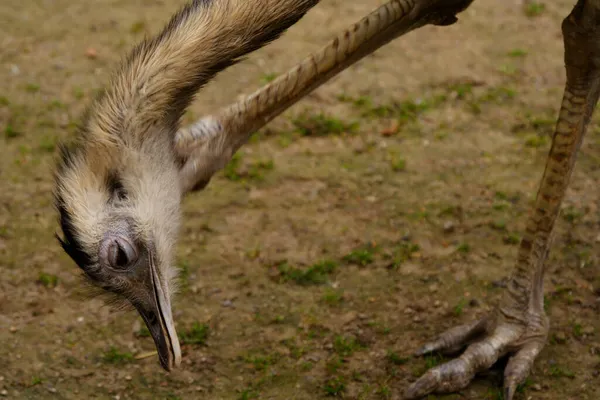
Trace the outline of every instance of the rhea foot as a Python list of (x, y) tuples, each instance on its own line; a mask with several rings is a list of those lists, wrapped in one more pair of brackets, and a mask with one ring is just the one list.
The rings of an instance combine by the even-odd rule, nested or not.
[(432, 369), (410, 386), (405, 394), (405, 398), (414, 399), (422, 397), (430, 393), (444, 393), (455, 392), (467, 387), (476, 374), (489, 368), (505, 355), (510, 357), (504, 373), (504, 400), (511, 400), (518, 385), (526, 379), (530, 372), (535, 359), (544, 346), (549, 330), (548, 320), (544, 313), (535, 311), (509, 316), (503, 314), (502, 308), (490, 315), (472, 323), (455, 327), (443, 333), (435, 340), (426, 344), (418, 350), (417, 355), (424, 355), (436, 352), (444, 354), (453, 354), (467, 347), (460, 357)]
[(450, 392), (459, 390), (467, 386), (475, 374), (490, 367), (500, 358), (506, 355), (510, 356), (504, 375), (505, 400), (512, 400), (518, 384), (524, 381), (530, 372), (535, 359), (543, 347), (548, 334), (549, 322), (543, 311), (543, 282), (546, 258), (550, 248), (552, 231), (574, 167), (577, 155), (593, 111), (600, 95), (600, 0), (579, 0), (570, 15), (563, 21), (562, 28), (564, 41), (567, 82), (551, 148), (533, 210), (520, 246), (516, 265), (499, 307), (488, 317), (474, 323), (453, 328), (422, 348), (420, 354), (456, 350), (468, 346), (460, 357), (429, 371), (407, 389), (406, 397), (410, 399), (418, 398), (433, 392)]

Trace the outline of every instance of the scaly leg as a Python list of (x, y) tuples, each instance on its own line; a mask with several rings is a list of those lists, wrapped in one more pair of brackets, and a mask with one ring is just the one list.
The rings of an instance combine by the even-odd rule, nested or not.
[(568, 185), (579, 149), (600, 93), (600, 0), (579, 0), (571, 13), (562, 23), (564, 40), (567, 81), (553, 140), (533, 212), (529, 219), (524, 237), (520, 245), (516, 266), (502, 301), (494, 313), (479, 321), (452, 329), (444, 333), (435, 341), (425, 345), (418, 353), (423, 354), (460, 348), (469, 345), (460, 357), (430, 370), (407, 389), (406, 397), (410, 399), (418, 398), (434, 392), (440, 393), (457, 391), (467, 386), (476, 373), (491, 367), (502, 355), (511, 355), (504, 373), (505, 400), (512, 400), (518, 384), (522, 383), (529, 374), (535, 359), (544, 346), (549, 328), (549, 322), (543, 310), (543, 280), (547, 255), (550, 247), (552, 230)]

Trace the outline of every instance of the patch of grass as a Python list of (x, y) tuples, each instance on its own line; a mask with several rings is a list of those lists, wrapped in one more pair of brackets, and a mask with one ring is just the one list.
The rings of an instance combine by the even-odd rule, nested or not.
[(517, 386), (516, 393), (524, 393), (532, 384), (533, 386), (533, 381), (528, 376), (525, 381)]
[(418, 245), (409, 241), (404, 241), (394, 248), (392, 256), (392, 263), (387, 268), (397, 269), (404, 263), (414, 257), (412, 256), (420, 250)]
[(516, 91), (513, 89), (505, 87), (493, 87), (487, 89), (484, 93), (479, 99), (479, 101), (486, 102), (490, 102), (499, 103), (511, 100), (516, 96)]
[(195, 321), (191, 328), (187, 331), (182, 332), (180, 336), (182, 344), (205, 345), (209, 335), (209, 326), (206, 324), (201, 324)]
[(0, 106), (6, 106), (10, 105), (10, 102), (7, 97), (3, 96), (0, 96)]
[(251, 164), (247, 172), (247, 176), (252, 179), (262, 181), (264, 178), (264, 173), (274, 169), (274, 162), (271, 160), (260, 160)]
[(144, 21), (136, 21), (131, 25), (129, 30), (131, 34), (137, 34), (142, 33), (145, 29), (146, 25)]
[(444, 360), (442, 356), (436, 353), (432, 354), (429, 354), (424, 357), (424, 365), (413, 368), (411, 372), (414, 377), (419, 377), (426, 373), (430, 369), (442, 364)]
[(574, 337), (577, 338), (581, 338), (583, 335), (583, 331), (582, 333), (583, 328), (581, 324), (577, 323), (573, 323), (572, 326), (572, 332)]
[(344, 262), (361, 266), (366, 266), (374, 262), (375, 256), (376, 247), (371, 244), (363, 247), (352, 251), (346, 255), (342, 258)]
[(41, 384), (43, 380), (42, 379), (41, 377), (35, 376), (33, 377), (32, 378), (30, 387), (31, 386), (35, 386)]
[(305, 115), (292, 120), (292, 123), (296, 129), (302, 136), (313, 137), (332, 135), (339, 135), (345, 133), (355, 133), (359, 127), (359, 122), (347, 123), (336, 118), (320, 113), (318, 114)]
[(57, 286), (59, 280), (57, 276), (43, 272), (40, 272), (37, 282), (48, 288), (53, 288)]
[(502, 211), (507, 210), (511, 206), (509, 202), (503, 201), (496, 201), (492, 206), (493, 209), (497, 211)]
[(324, 385), (323, 388), (326, 396), (333, 397), (337, 397), (342, 395), (346, 388), (345, 378), (337, 376), (339, 377), (334, 377), (327, 380)]
[(396, 353), (392, 351), (388, 351), (386, 357), (387, 361), (395, 365), (403, 365), (407, 363), (410, 359), (411, 358), (406, 357), (402, 357), (400, 356)]
[(497, 388), (490, 388), (485, 395), (484, 400), (504, 400), (504, 396), (502, 390)]
[(548, 137), (544, 135), (532, 134), (531, 135), (527, 135), (525, 138), (525, 146), (533, 148), (539, 148), (546, 145), (548, 142)]
[(390, 165), (392, 170), (398, 172), (407, 170), (406, 169), (406, 159), (398, 155), (391, 155), (390, 161)]
[(464, 254), (469, 253), (471, 249), (470, 245), (467, 243), (462, 243), (457, 246), (457, 251)]
[(37, 84), (33, 83), (29, 83), (25, 86), (25, 90), (30, 93), (36, 93), (40, 90), (40, 86)]
[(259, 160), (251, 163), (245, 167), (242, 164), (243, 154), (238, 152), (234, 154), (232, 158), (224, 168), (224, 175), (226, 179), (233, 181), (240, 181), (244, 179), (248, 179), (258, 181), (264, 180), (264, 175), (266, 172), (274, 169), (274, 163), (271, 159)]
[(508, 76), (512, 76), (514, 75), (519, 71), (517, 67), (511, 64), (503, 64), (498, 67), (499, 72)]
[(452, 93), (455, 93), (457, 99), (464, 99), (468, 96), (472, 94), (474, 86), (472, 82), (461, 82), (450, 85), (448, 88)]
[(234, 154), (228, 164), (224, 167), (223, 172), (224, 170), (224, 176), (228, 179), (232, 181), (240, 181), (241, 177), (238, 173), (238, 169), (241, 163), (242, 159), (242, 154), (238, 152)]
[(343, 367), (343, 359), (342, 359), (338, 357), (333, 357), (333, 358), (327, 361), (325, 365), (325, 369), (327, 373), (332, 374), (334, 374)]
[(264, 74), (261, 78), (261, 83), (265, 84), (269, 83), (273, 81), (277, 78), (277, 74), (273, 73), (266, 73), (268, 74)]
[(490, 222), (490, 227), (493, 229), (501, 231), (505, 231), (506, 229), (506, 221), (503, 219), (497, 219), (499, 220), (494, 220)]
[(564, 220), (571, 223), (575, 223), (580, 220), (583, 216), (583, 212), (572, 206), (571, 206), (564, 208), (562, 211), (562, 215)]
[(503, 241), (505, 244), (514, 245), (519, 244), (521, 240), (521, 238), (519, 234), (517, 233), (511, 232), (513, 233), (508, 233), (507, 235), (503, 237)]
[(554, 366), (551, 366), (549, 371), (549, 375), (553, 377), (560, 378), (564, 377), (572, 379), (576, 376), (575, 375), (570, 369), (556, 365), (552, 365)]
[(53, 99), (48, 105), (48, 109), (49, 111), (58, 110), (63, 110), (67, 108), (66, 105), (59, 100), (57, 99)]
[(546, 136), (551, 137), (553, 133), (556, 123), (556, 119), (553, 115), (542, 114), (534, 115), (530, 113), (526, 113), (524, 119), (520, 121), (512, 127), (512, 131), (516, 133), (527, 133), (533, 131), (541, 136)]
[(240, 396), (238, 396), (238, 400), (245, 400), (258, 399), (260, 394), (256, 391), (252, 389), (243, 389), (245, 390), (241, 391)]
[(329, 275), (336, 271), (337, 267), (337, 263), (330, 260), (325, 260), (312, 265), (306, 269), (302, 269), (291, 267), (286, 263), (279, 265), (278, 268), (281, 278), (285, 281), (292, 281), (297, 284), (303, 286), (327, 283)]
[(5, 138), (10, 139), (20, 136), (20, 134), (11, 124), (7, 124), (4, 130), (4, 134)]
[(189, 265), (187, 261), (183, 260), (184, 261), (180, 261), (177, 265), (178, 270), (179, 268), (179, 272), (178, 276), (180, 288), (183, 290), (187, 289), (189, 285), (189, 277), (190, 273), (189, 269)]
[(56, 138), (54, 137), (50, 137), (46, 136), (41, 138), (39, 145), (39, 149), (45, 152), (49, 152), (49, 153), (54, 151), (56, 146)]
[(280, 343), (286, 347), (289, 351), (289, 356), (296, 360), (298, 360), (304, 355), (308, 352), (307, 348), (303, 346), (298, 344), (296, 340), (291, 338), (287, 338), (289, 339), (283, 339)]
[(436, 354), (432, 354), (425, 356), (425, 367), (427, 370), (435, 367), (442, 364), (443, 363), (443, 359), (440, 355)]
[(149, 330), (145, 324), (142, 324), (140, 328), (135, 334), (135, 336), (140, 337), (151, 337), (151, 334)]
[(363, 346), (353, 337), (346, 337), (338, 335), (334, 338), (333, 347), (335, 352), (341, 357), (347, 357), (353, 354), (357, 350), (361, 349)]
[(264, 371), (270, 366), (276, 363), (277, 359), (277, 355), (271, 354), (252, 354), (254, 355), (249, 355), (245, 357), (245, 362), (252, 364), (253, 368), (257, 371)]
[(344, 294), (343, 290), (340, 290), (328, 288), (325, 292), (322, 297), (322, 301), (331, 306), (335, 306), (340, 304), (343, 300), (343, 294)]
[(350, 103), (362, 110), (361, 117), (378, 118), (394, 118), (403, 123), (414, 121), (422, 114), (429, 110), (438, 106), (447, 100), (447, 94), (442, 94), (420, 99), (409, 99), (401, 101), (396, 101), (389, 104), (379, 105), (374, 104), (371, 98), (366, 96), (355, 98), (343, 95), (338, 97), (341, 101)]
[(526, 4), (524, 4), (524, 12), (527, 17), (536, 17), (542, 14), (545, 10), (545, 4), (541, 3), (542, 2), (535, 1), (531, 0), (533, 1), (526, 2)]
[(290, 146), (294, 140), (294, 136), (292, 133), (288, 132), (284, 132), (282, 133), (276, 137), (277, 142), (282, 148), (286, 148)]
[(310, 362), (311, 361), (306, 361), (301, 364), (300, 369), (303, 371), (309, 371), (313, 369), (314, 367), (314, 363)]
[(453, 311), (453, 312), (455, 316), (459, 316), (462, 315), (464, 308), (464, 307), (467, 303), (465, 299), (463, 298), (461, 298), (454, 308)]
[(382, 385), (376, 390), (376, 394), (382, 399), (390, 399), (392, 394), (391, 389), (386, 385)]
[(104, 353), (102, 357), (102, 361), (109, 364), (125, 364), (133, 361), (134, 359), (133, 355), (128, 352), (122, 352), (115, 348), (116, 347), (111, 347), (108, 351)]
[(75, 87), (73, 90), (73, 94), (75, 98), (75, 99), (80, 100), (85, 96), (85, 93), (83, 89), (79, 87)]
[(509, 51), (507, 55), (510, 57), (517, 58), (521, 58), (526, 56), (527, 55), (527, 51), (524, 50), (519, 48), (516, 48)]

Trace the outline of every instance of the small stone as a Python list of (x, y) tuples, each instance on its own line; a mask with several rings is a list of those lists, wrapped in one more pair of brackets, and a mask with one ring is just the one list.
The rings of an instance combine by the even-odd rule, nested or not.
[(226, 300), (222, 302), (222, 306), (225, 307), (232, 307), (233, 305), (232, 301), (228, 299), (226, 299)]
[(366, 198), (366, 202), (367, 201), (371, 203), (373, 203), (378, 199), (374, 196), (367, 196)]
[(84, 317), (81, 316), (77, 318), (77, 322), (80, 323), (84, 322)]
[(451, 221), (446, 221), (443, 226), (443, 231), (446, 233), (450, 233), (454, 231), (455, 227), (454, 223)]
[(0, 395), (5, 396), (9, 395), (8, 394), (8, 391), (4, 389), (1, 391), (0, 390)]
[(390, 136), (398, 132), (399, 125), (397, 120), (392, 120), (390, 124), (388, 126), (381, 130), (380, 134), (383, 136)]
[(52, 387), (47, 387), (47, 390), (52, 393), (56, 393), (57, 392), (56, 388)]
[(128, 375), (124, 378), (128, 381), (131, 381), (132, 379), (132, 377)]
[(439, 307), (441, 304), (442, 303), (438, 300), (437, 299), (434, 303), (435, 308), (436, 307)]
[(413, 318), (413, 322), (419, 322), (421, 321), (421, 317), (417, 315), (416, 314)]
[(14, 326), (10, 326), (9, 330), (11, 333), (15, 333), (17, 330), (18, 329)]
[(20, 68), (16, 65), (12, 64), (10, 68), (13, 75), (19, 75), (20, 73)]
[(97, 56), (97, 50), (91, 47), (85, 50), (85, 56), (91, 59), (95, 59)]
[(432, 293), (434, 293), (438, 291), (438, 285), (434, 283), (429, 286), (429, 291)]
[(531, 387), (532, 390), (536, 391), (540, 391), (542, 390), (542, 386), (539, 384), (533, 384)]

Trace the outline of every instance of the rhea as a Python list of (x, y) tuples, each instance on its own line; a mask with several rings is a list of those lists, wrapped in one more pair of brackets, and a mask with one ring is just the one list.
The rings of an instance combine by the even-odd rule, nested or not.
[[(178, 12), (160, 34), (139, 44), (116, 72), (106, 92), (90, 108), (78, 140), (72, 145), (64, 147), (57, 171), (55, 196), (63, 234), (61, 245), (94, 284), (125, 299), (137, 309), (154, 338), (161, 364), (168, 371), (179, 364), (181, 355), (171, 309), (176, 273), (171, 261), (177, 235), (181, 199), (186, 193), (204, 188), (254, 132), (336, 74), (392, 40), (424, 25), (449, 25), (457, 22), (457, 15), (471, 5), (474, 0), (391, 0), (340, 34), (318, 52), (310, 55), (287, 73), (245, 98), (180, 130), (180, 118), (196, 91), (216, 74), (250, 52), (276, 38), (317, 4), (319, 0), (195, 0)], [(490, 314), (479, 320), (447, 330), (417, 353), (464, 351), (459, 357), (429, 370), (406, 390), (406, 398), (418, 398), (428, 394), (458, 391), (467, 386), (476, 374), (492, 366), (500, 357), (509, 356), (504, 375), (505, 399), (512, 399), (518, 385), (526, 379), (549, 334), (549, 322), (543, 307), (543, 278), (554, 225), (571, 176), (577, 155), (600, 93), (600, 0), (577, 0), (574, 8), (562, 23), (567, 81), (545, 170), (509, 282), (501, 301)]]

